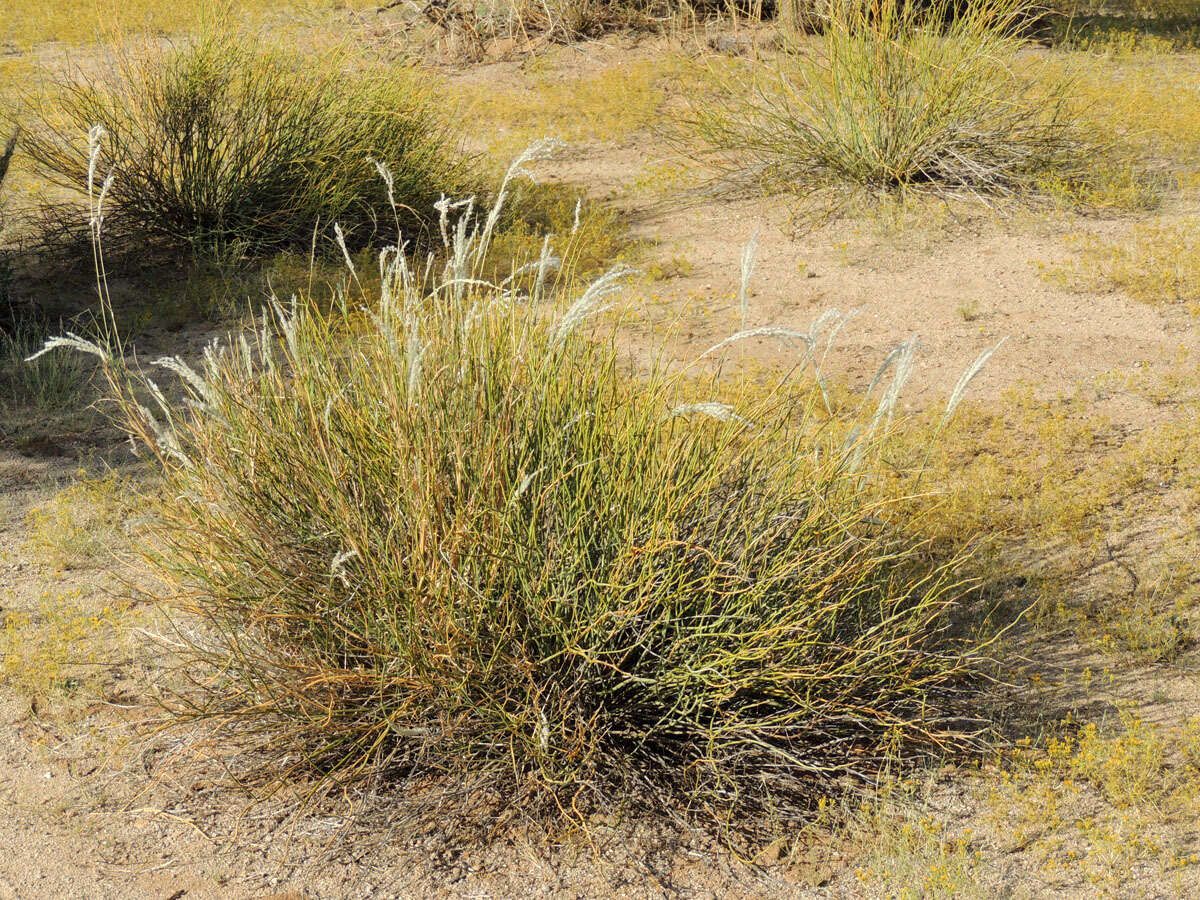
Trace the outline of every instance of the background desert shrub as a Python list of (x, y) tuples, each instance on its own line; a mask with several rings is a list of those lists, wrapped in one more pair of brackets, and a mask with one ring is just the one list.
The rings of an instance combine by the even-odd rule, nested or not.
[[(433, 203), (443, 193), (462, 193), (472, 187), (471, 164), (431, 89), (411, 73), (360, 67), (344, 56), (301, 60), (242, 38), (211, 31), (193, 43), (164, 50), (147, 46), (121, 51), (100, 76), (76, 70), (64, 76), (36, 106), (23, 145), (40, 175), (85, 197), (94, 173), (114, 175), (105, 200), (106, 231), (111, 249), (125, 241), (140, 248), (188, 249), (234, 258), (312, 244), (315, 230), (341, 224), (352, 247), (369, 243), (383, 219), (390, 237), (398, 225), (408, 240), (427, 234)], [(98, 159), (91, 159), (83, 134), (98, 125), (105, 133)], [(387, 165), (393, 175), (394, 209), (372, 159)], [(86, 203), (68, 213), (76, 220), (87, 221)]]
[[(519, 294), (476, 278), (491, 238), (459, 231), (443, 274), (428, 277), (393, 252), (368, 314), (345, 302), (326, 316), (304, 298), (204, 356), (197, 372), (176, 358), (158, 362), (181, 376), (189, 404), (171, 404), (147, 380), (136, 395), (109, 356), (108, 370), (134, 432), (156, 454), (167, 480), (151, 559), (190, 651), (186, 671), (196, 681), (181, 710), (249, 731), (339, 777), (367, 771), (434, 782), (466, 806), (492, 795), (508, 810), (545, 810), (571, 818), (608, 803), (655, 807), (669, 800), (709, 816), (751, 811), (789, 813), (855, 779), (870, 779), (886, 760), (947, 751), (968, 739), (961, 706), (976, 647), (954, 624), (970, 594), (953, 563), (935, 562), (922, 543), (906, 538), (894, 505), (865, 489), (857, 447), (834, 442), (788, 391), (761, 400), (743, 417), (717, 402), (694, 402), (698, 387), (655, 366), (635, 379), (621, 369), (616, 342), (582, 338), (578, 329), (612, 297), (621, 271), (609, 272), (563, 311), (541, 289), (553, 260), (546, 251)], [(152, 415), (138, 398), (147, 391), (159, 401)]]
[(545, 33), (556, 39), (570, 41), (585, 37), (592, 37), (620, 28), (652, 26), (685, 18), (727, 12), (744, 4), (723, 2), (718, 0), (577, 0), (519, 0), (508, 5), (510, 31), (530, 30)]
[(773, 3), (760, 0), (635, 0), (488, 0), (480, 5), (451, 1), (427, 7), (425, 14), (437, 24), (450, 31), (457, 31), (478, 49), (482, 49), (483, 39), (507, 35), (524, 36), (540, 35), (549, 40), (564, 43), (601, 35), (624, 28), (658, 28), (672, 24), (693, 24), (696, 19), (729, 14), (759, 18), (773, 9)]
[(933, 4), (862, 3), (849, 0), (829, 4), (823, 36), (819, 41), (793, 45), (774, 65), (713, 68), (697, 73), (706, 85), (680, 115), (680, 148), (715, 165), (733, 184), (810, 193), (832, 187), (880, 192), (916, 188), (981, 195), (1020, 195), (1034, 190), (1047, 173), (1072, 173), (1081, 167), (1081, 136), (1063, 113), (1069, 83), (1066, 78), (1041, 79), (1017, 73), (1014, 65), (1025, 43), (1020, 31), (1030, 8), (1023, 0), (983, 0), (953, 8), (950, 0), (935, 0)]
[[(832, 3), (828, 0), (780, 0), (775, 6), (775, 17), (782, 27), (790, 31), (803, 32), (819, 32), (824, 30), (828, 23), (828, 18), (831, 12), (836, 12), (836, 2)], [(859, 0), (858, 5), (861, 9), (871, 5), (871, 0)]]

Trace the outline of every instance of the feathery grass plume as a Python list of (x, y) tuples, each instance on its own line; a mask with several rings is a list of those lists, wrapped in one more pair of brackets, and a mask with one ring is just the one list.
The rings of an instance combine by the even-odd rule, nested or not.
[(533, 143), (517, 157), (507, 170), (496, 197), (482, 230), (477, 239), (473, 242), (476, 268), (480, 269), (490, 247), (490, 243), (504, 206), (508, 198), (508, 192), (513, 179), (529, 174), (529, 165), (534, 162), (551, 158), (563, 148), (564, 142), (554, 138), (544, 138)]
[(552, 342), (557, 345), (562, 343), (588, 319), (610, 308), (604, 301), (619, 292), (622, 287), (638, 271), (623, 264), (618, 264), (590, 285), (580, 296), (563, 314), (554, 327), (552, 334)]
[(1004, 337), (996, 344), (983, 350), (971, 365), (963, 372), (948, 399), (939, 430), (945, 426), (953, 416), (971, 383), (984, 367), (996, 351), (1002, 347), (1008, 338)]
[[(891, 423), (895, 408), (904, 386), (911, 375), (920, 343), (915, 335), (910, 339), (899, 344), (890, 359), (894, 358), (894, 373), (891, 381), (881, 396), (880, 402), (872, 422), (873, 428), (881, 421), (885, 426)], [(888, 366), (885, 362), (884, 370)]]
[[(131, 243), (141, 250), (190, 250), (219, 256), (268, 254), (289, 247), (309, 248), (315, 230), (339, 222), (352, 249), (376, 240), (380, 219), (394, 209), (398, 226), (410, 240), (420, 238), (434, 225), (430, 206), (443, 193), (462, 193), (474, 185), (473, 163), (427, 82), (401, 70), (355, 66), (345, 53), (316, 61), (297, 58), (226, 29), (210, 29), (193, 42), (164, 48), (147, 43), (122, 50), (100, 76), (70, 69), (54, 86), (53, 101), (29, 97), (32, 116), (21, 142), (36, 171), (53, 183), (93, 200), (98, 168), (119, 175), (107, 183), (106, 242), (110, 251)], [(77, 134), (91, 128), (88, 147), (80, 147)], [(377, 164), (387, 164), (390, 181), (380, 180)], [(69, 204), (58, 211), (69, 219), (77, 211)]]
[(843, 328), (861, 312), (858, 308), (853, 308), (844, 313), (835, 308), (824, 312), (814, 322), (810, 330), (810, 334), (815, 344), (828, 327), (825, 349), (820, 362), (817, 366), (818, 374), (834, 345), (837, 337)]
[(780, 326), (762, 326), (740, 331), (726, 338), (704, 351), (700, 356), (701, 358), (712, 355), (725, 348), (741, 341), (758, 338), (771, 338), (788, 347), (793, 347), (800, 343), (805, 346), (807, 351), (811, 351), (813, 344), (812, 336), (808, 333)]
[(713, 401), (702, 402), (679, 405), (671, 410), (669, 415), (674, 416), (703, 415), (720, 421), (737, 422), (744, 424), (751, 424), (747, 419), (736, 414), (732, 406), (724, 403)]
[(929, 440), (923, 460), (919, 468), (913, 486), (914, 493), (918, 490), (927, 470), (929, 461), (938, 442), (965, 396), (969, 387), (991, 358), (1008, 340), (1007, 336), (992, 346), (984, 349), (964, 371), (956, 383), (948, 399), (942, 416)]
[(758, 246), (758, 232), (747, 243), (743, 249), (741, 260), (738, 301), (741, 318), (741, 329), (746, 331), (749, 312), (748, 299), (749, 282), (755, 265)]
[(881, 430), (889, 426), (902, 390), (911, 374), (919, 345), (919, 339), (915, 336), (896, 345), (885, 358), (863, 394), (863, 404), (868, 401), (879, 384), (883, 382), (888, 372), (892, 370), (892, 377), (883, 390), (873, 413), (864, 426), (852, 429), (843, 442), (843, 452), (848, 460), (846, 464), (848, 471), (856, 473), (860, 471)]
[(674, 135), (682, 151), (716, 167), (727, 187), (790, 191), (804, 195), (825, 193), (844, 200), (863, 192), (921, 190), (981, 197), (1031, 195), (1049, 175), (1071, 178), (1086, 172), (1089, 148), (1065, 111), (1071, 83), (1063, 76), (1036, 78), (1019, 73), (1014, 63), (1025, 45), (1023, 30), (1033, 8), (1028, 0), (1000, 0), (863, 3), (859, 0), (830, 0), (820, 41), (790, 46), (772, 66), (742, 65), (698, 72), (708, 89), (696, 92), (680, 115)]
[[(283, 779), (303, 767), (340, 779), (365, 775), (436, 786), (443, 811), (478, 816), (480, 800), (493, 804), (492, 823), (521, 811), (581, 824), (592, 809), (647, 809), (738, 829), (801, 816), (818, 797), (875, 779), (883, 767), (969, 746), (983, 724), (970, 713), (971, 683), (985, 646), (960, 624), (972, 595), (956, 560), (939, 560), (905, 531), (903, 498), (880, 496), (834, 455), (812, 453), (823, 427), (791, 393), (763, 397), (738, 412), (718, 401), (686, 403), (695, 381), (655, 363), (636, 376), (623, 368), (616, 338), (589, 340), (579, 328), (627, 273), (615, 268), (575, 300), (548, 294), (560, 315), (513, 301), (509, 290), (453, 263), (465, 254), (450, 246), (451, 262), (433, 278), (408, 277), (400, 250), (383, 255), (389, 299), (366, 314), (345, 302), (326, 312), (308, 297), (274, 302), (259, 322), (204, 352), (195, 366), (164, 360), (198, 402), (173, 405), (150, 379), (105, 367), (129, 432), (155, 457), (166, 481), (147, 559), (163, 581), (162, 600), (177, 624), (172, 644), (190, 686), (173, 699), (180, 716), (202, 718), (291, 760), (272, 771)], [(445, 231), (475, 247), (476, 233), (459, 222)]]
[[(834, 307), (819, 315), (810, 328), (809, 335), (811, 340), (808, 355), (811, 360), (814, 380), (823, 400), (827, 412), (832, 413), (833, 407), (828, 393), (824, 371), (828, 357), (834, 346), (838, 335), (845, 326), (858, 314), (859, 310), (854, 308), (844, 313)], [(823, 335), (825, 339), (825, 347), (819, 359), (815, 355), (816, 348)]]

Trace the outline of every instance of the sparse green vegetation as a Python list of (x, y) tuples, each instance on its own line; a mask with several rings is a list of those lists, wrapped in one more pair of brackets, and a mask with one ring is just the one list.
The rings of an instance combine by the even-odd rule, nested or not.
[(28, 515), (28, 545), (42, 562), (58, 570), (82, 566), (111, 563), (111, 555), (122, 542), (126, 527), (134, 516), (136, 490), (129, 478), (116, 473), (100, 476), (90, 476), (82, 470), (76, 474), (74, 481), (46, 503), (34, 508)]
[(969, 833), (956, 834), (944, 823), (925, 813), (921, 804), (915, 802), (916, 785), (892, 782), (885, 785), (876, 799), (850, 812), (844, 840), (857, 852), (853, 857), (853, 875), (856, 886), (874, 896), (909, 898), (976, 898), (982, 900), (995, 896), (982, 877), (986, 870), (982, 856)]
[(100, 649), (101, 637), (117, 628), (129, 605), (127, 601), (116, 601), (95, 613), (77, 588), (62, 594), (48, 592), (40, 597), (36, 612), (31, 615), (0, 612), (0, 681), (29, 695), (75, 694), (95, 672), (95, 668), (102, 658)]
[[(116, 40), (121, 36), (140, 33), (182, 35), (203, 27), (233, 5), (226, 0), (100, 0), (79, 4), (49, 4), (36, 0), (7, 0), (0, 10), (0, 45), (25, 49), (46, 42), (65, 42), (73, 44), (91, 44), (103, 35)], [(329, 10), (330, 0), (237, 0), (236, 9), (240, 20), (286, 22), (313, 18), (316, 13)], [(336, 0), (341, 9), (375, 6), (378, 0)]]
[(1100, 239), (1092, 235), (1075, 235), (1070, 242), (1076, 258), (1065, 265), (1044, 267), (1045, 276), (1056, 282), (1084, 290), (1113, 289), (1124, 291), (1136, 299), (1150, 303), (1179, 304), (1194, 314), (1200, 314), (1200, 227), (1195, 220), (1181, 223), (1136, 225), (1126, 239), (1118, 241)]
[(1182, 49), (1191, 49), (1200, 45), (1200, 5), (1194, 0), (1125, 0), (1113, 3), (1100, 3), (1087, 0), (1062, 5), (1057, 13), (1049, 17), (1050, 30), (1057, 44), (1110, 56), (1129, 56), (1135, 54), (1166, 54)]
[(1126, 61), (1080, 55), (1053, 58), (1046, 63), (1050, 78), (1072, 76), (1074, 101), (1071, 115), (1100, 133), (1117, 136), (1134, 163), (1145, 166), (1147, 162), (1165, 162), (1168, 172), (1185, 176), (1196, 171), (1200, 155), (1200, 104), (1178, 101), (1189, 98), (1194, 90), (1195, 61), (1191, 54), (1141, 57)]
[[(1195, 642), (1197, 630), (1193, 620), (1200, 596), (1200, 547), (1186, 521), (1160, 524), (1164, 545), (1129, 562), (1126, 551), (1112, 546), (1114, 523), (1153, 520), (1165, 497), (1179, 497), (1184, 505), (1200, 502), (1200, 478), (1186, 462), (1192, 444), (1199, 438), (1200, 380), (1190, 372), (1178, 378), (1148, 380), (1118, 373), (1094, 386), (1081, 386), (1074, 396), (1039, 401), (1028, 389), (1010, 391), (993, 411), (966, 404), (954, 430), (928, 454), (924, 444), (897, 450), (898, 459), (927, 459), (942, 493), (926, 522), (936, 535), (982, 534), (980, 578), (1000, 585), (1017, 576), (1024, 578), (1019, 594), (1037, 628), (1060, 633), (1064, 630), (1087, 645), (1138, 663), (1171, 663)], [(1123, 391), (1180, 412), (1180, 419), (1145, 430), (1126, 430), (1094, 412), (1090, 400), (1099, 391)]]
[(460, 91), (460, 100), (472, 117), (490, 125), (503, 136), (496, 150), (507, 152), (548, 134), (568, 141), (620, 140), (635, 130), (649, 128), (668, 99), (667, 85), (671, 85), (681, 72), (681, 62), (670, 56), (664, 59), (627, 63), (600, 75), (581, 77), (542, 67), (534, 67), (533, 76), (526, 85), (484, 92), (474, 89)]
[(1065, 724), (1039, 748), (1024, 740), (976, 773), (958, 772), (955, 789), (979, 796), (974, 815), (965, 819), (947, 813), (948, 782), (889, 782), (876, 801), (850, 812), (841, 843), (854, 868), (854, 883), (874, 896), (917, 897), (993, 897), (1006, 885), (1005, 868), (1016, 861), (1046, 885), (1031, 895), (1057, 895), (1075, 884), (1099, 896), (1127, 896), (1151, 878), (1186, 893), (1200, 861), (1196, 846), (1183, 836), (1198, 809), (1200, 783), (1191, 750), (1198, 732), (1196, 719), (1153, 725), (1126, 710), (1101, 723)]

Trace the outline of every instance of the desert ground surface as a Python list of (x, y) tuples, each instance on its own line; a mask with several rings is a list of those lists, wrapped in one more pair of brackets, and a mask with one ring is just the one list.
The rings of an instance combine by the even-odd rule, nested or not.
[[(971, 361), (1001, 340), (933, 458), (954, 527), (985, 532), (1004, 601), (1028, 611), (1010, 634), (1003, 659), (1006, 741), (987, 753), (910, 772), (868, 800), (852, 799), (741, 858), (711, 836), (644, 820), (597, 821), (587, 837), (524, 824), (485, 840), (447, 840), (434, 823), (397, 829), (389, 811), (412, 800), (373, 782), (331, 792), (301, 780), (266, 796), (239, 780), (239, 753), (216, 754), (201, 726), (163, 728), (159, 698), (175, 671), (168, 630), (135, 553), (146, 511), (137, 498), (157, 477), (106, 418), (96, 389), (88, 388), (67, 409), (6, 402), (0, 414), (0, 898), (681, 897), (1184, 897), (1200, 895), (1200, 300), (1200, 54), (1191, 45), (1030, 49), (1075, 66), (1098, 128), (1127, 131), (1159, 193), (1152, 204), (995, 203), (922, 197), (903, 207), (886, 200), (808, 222), (788, 196), (714, 196), (689, 189), (689, 164), (655, 129), (655, 119), (689, 92), (685, 63), (770, 57), (772, 25), (720, 20), (664, 29), (627, 29), (566, 43), (521, 36), (489, 38), (476, 50), (396, 9), (330, 3), (294, 15), (261, 3), (240, 16), (240, 26), (301, 49), (341, 41), (418, 70), (462, 106), (472, 148), (503, 161), (543, 134), (563, 138), (564, 148), (532, 169), (537, 182), (568, 185), (614, 212), (625, 237), (623, 256), (642, 272), (620, 298), (622, 339), (634, 355), (666, 341), (671, 359), (689, 361), (743, 325), (807, 329), (826, 311), (853, 312), (828, 356), (828, 378), (861, 389), (897, 342), (918, 336), (921, 350), (900, 408), (909, 415), (936, 414)], [(105, 41), (30, 4), (1, 17), (0, 95), (16, 96), (64, 65), (103, 66)], [(156, 320), (147, 315), (132, 339), (140, 356), (195, 353), (233, 319)], [(18, 287), (35, 301), (86, 308), (91, 292), (85, 273)], [(766, 379), (792, 365), (788, 352), (763, 339), (742, 344), (732, 358)], [(17, 157), (8, 193), (18, 208), (42, 187)], [(150, 299), (159, 278), (113, 273), (117, 292)], [(743, 246), (757, 244), (745, 323), (738, 302)], [(253, 304), (263, 292), (256, 275), (227, 288)], [(187, 40), (162, 15), (153, 26), (161, 41)], [(190, 291), (223, 289), (195, 280)]]

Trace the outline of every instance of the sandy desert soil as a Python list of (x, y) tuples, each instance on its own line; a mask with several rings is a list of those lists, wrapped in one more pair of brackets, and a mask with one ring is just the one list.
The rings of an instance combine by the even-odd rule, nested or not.
[[(754, 861), (740, 861), (708, 839), (646, 824), (599, 823), (591, 844), (518, 830), (495, 842), (460, 846), (389, 828), (388, 807), (405, 799), (355, 790), (301, 807), (304, 785), (266, 799), (240, 791), (210, 757), (198, 732), (152, 732), (157, 684), (170, 676), (169, 651), (146, 638), (163, 625), (136, 592), (137, 571), (118, 564), (137, 529), (137, 511), (111, 500), (113, 487), (77, 503), (114, 503), (102, 517), (78, 516), (52, 535), (94, 528), (95, 547), (52, 553), (34, 512), (74, 483), (113, 483), (111, 466), (136, 481), (147, 474), (121, 444), (101, 430), (94, 441), (32, 440), (0, 427), (0, 615), (11, 654), (0, 694), (0, 899), (23, 898), (614, 897), (958, 896), (1200, 896), (1200, 832), (1191, 806), (1158, 799), (1128, 808), (1083, 780), (999, 761), (929, 772), (909, 799), (882, 818), (856, 817), (852, 828), (786, 836)], [(1077, 394), (1128, 443), (1159, 428), (1192, 426), (1195, 405), (1157, 403), (1116, 379), (1154, 381), (1195, 370), (1200, 354), (1200, 321), (1180, 304), (1142, 302), (1117, 289), (1077, 289), (1045, 276), (1045, 269), (1072, 259), (1065, 236), (1084, 232), (1118, 242), (1141, 222), (1183, 223), (1200, 214), (1200, 198), (1182, 191), (1156, 212), (1105, 217), (1062, 211), (930, 213), (902, 227), (863, 214), (799, 232), (778, 200), (696, 201), (685, 206), (653, 205), (635, 182), (666, 153), (652, 135), (634, 129), (611, 139), (585, 137), (539, 170), (541, 177), (578, 184), (628, 213), (633, 236), (654, 244), (643, 263), (661, 263), (664, 274), (637, 289), (640, 314), (630, 331), (633, 346), (668, 336), (678, 359), (693, 357), (735, 329), (741, 247), (754, 236), (760, 249), (752, 281), (750, 323), (806, 328), (826, 309), (859, 311), (842, 333), (829, 372), (861, 384), (897, 341), (918, 334), (924, 349), (905, 402), (915, 409), (938, 405), (980, 350), (1008, 339), (971, 388), (977, 408), (1003, 413), (1007, 395), (1024, 385), (1040, 400)], [(1172, 728), (1200, 713), (1200, 681), (1194, 644), (1161, 666), (1134, 662), (1061, 633), (1037, 643), (1025, 690), (1051, 714), (1113, 719), (1117, 710), (1152, 727)], [(1105, 597), (1110, 582), (1200, 549), (1196, 493), (1171, 487), (1108, 511), (1108, 536), (1122, 564), (1094, 564), (1073, 578), (1067, 592)], [(665, 41), (618, 39), (553, 50), (544, 64), (564, 78), (590, 77), (664, 53)], [(437, 69), (456, 88), (522, 85), (529, 60), (515, 53), (510, 60)], [(62, 672), (47, 680), (26, 669), (42, 663), (29, 642), (78, 633), (50, 651), (68, 659)], [(1171, 596), (1193, 629), (1200, 584), (1189, 575)], [(785, 367), (789, 360), (766, 344), (741, 351), (743, 362)], [(1099, 445), (1080, 452), (1080, 466), (1096, 464), (1109, 448)], [(1173, 763), (1154, 777), (1175, 778), (1181, 767)], [(894, 838), (906, 826), (921, 838)]]

